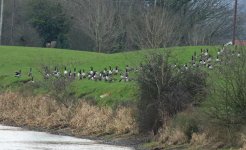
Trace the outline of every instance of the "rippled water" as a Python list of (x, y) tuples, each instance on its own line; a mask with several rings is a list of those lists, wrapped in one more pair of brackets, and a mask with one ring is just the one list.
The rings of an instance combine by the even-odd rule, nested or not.
[(76, 138), (68, 136), (65, 136), (55, 135), (43, 132), (37, 132), (25, 130), (21, 128), (2, 126), (0, 124), (0, 150), (134, 150), (131, 148), (113, 146), (109, 145), (99, 144), (97, 142), (90, 140)]

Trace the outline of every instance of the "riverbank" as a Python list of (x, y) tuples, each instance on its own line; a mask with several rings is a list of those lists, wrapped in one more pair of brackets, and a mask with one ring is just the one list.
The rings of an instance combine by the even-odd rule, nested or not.
[(123, 146), (133, 147), (137, 150), (139, 149), (143, 149), (142, 144), (147, 141), (146, 136), (142, 136), (138, 135), (138, 131), (136, 121), (134, 116), (135, 112), (134, 108), (126, 107), (121, 107), (114, 110), (110, 108), (106, 107), (100, 107), (92, 105), (87, 102), (81, 100), (76, 104), (72, 106), (68, 107), (58, 103), (54, 100), (48, 96), (28, 96), (26, 97), (18, 93), (4, 93), (0, 95), (0, 124), (14, 126), (25, 128), (31, 130), (48, 132), (54, 134), (75, 136), (75, 137), (94, 140), (98, 141), (102, 143)]

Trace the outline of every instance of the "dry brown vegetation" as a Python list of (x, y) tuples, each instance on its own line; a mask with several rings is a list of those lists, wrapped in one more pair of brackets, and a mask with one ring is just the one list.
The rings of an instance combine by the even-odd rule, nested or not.
[(91, 105), (84, 101), (80, 101), (76, 104), (70, 107), (67, 107), (62, 104), (57, 102), (53, 99), (48, 96), (31, 96), (25, 97), (20, 94), (16, 93), (8, 92), (0, 95), (0, 122), (6, 122), (11, 123), (15, 125), (21, 126), (26, 125), (24, 126), (46, 129), (52, 129), (56, 130), (61, 129), (69, 129), (73, 134), (80, 135), (94, 135), (117, 134), (134, 134), (138, 131), (136, 122), (134, 118), (134, 109), (122, 107), (115, 110), (108, 107), (103, 107), (95, 106)]

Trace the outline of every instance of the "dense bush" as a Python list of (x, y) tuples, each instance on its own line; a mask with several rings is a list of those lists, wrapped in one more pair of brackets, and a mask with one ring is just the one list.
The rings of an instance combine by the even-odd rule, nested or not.
[(219, 68), (215, 70), (215, 74), (213, 80), (217, 82), (212, 82), (212, 87), (210, 91), (210, 97), (206, 104), (205, 110), (210, 117), (213, 122), (218, 123), (224, 126), (228, 127), (232, 127), (234, 128), (241, 125), (246, 123), (246, 60), (245, 51), (240, 50), (240, 57), (234, 55), (234, 52), (227, 53), (224, 57), (224, 65), (220, 66)]
[(154, 54), (147, 56), (146, 62), (143, 66), (139, 74), (138, 81), (140, 89), (140, 98), (138, 106), (139, 110), (139, 120), (140, 128), (143, 132), (148, 131), (154, 131), (154, 133), (157, 133), (158, 129), (164, 124), (171, 118), (179, 112), (185, 109), (196, 100), (196, 96), (204, 92), (204, 89), (206, 85), (206, 75), (201, 71), (197, 69), (191, 69), (183, 71), (173, 68), (169, 63), (169, 53), (165, 54)]

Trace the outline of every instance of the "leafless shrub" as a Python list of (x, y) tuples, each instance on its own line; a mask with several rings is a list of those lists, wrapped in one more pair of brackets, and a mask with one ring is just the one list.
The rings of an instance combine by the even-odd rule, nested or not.
[(206, 76), (202, 75), (204, 74), (198, 70), (189, 70), (186, 72), (176, 72), (169, 64), (169, 54), (152, 54), (147, 59), (146, 64), (142, 68), (139, 75), (138, 80), (140, 88), (139, 114), (140, 128), (143, 131), (149, 131), (153, 130), (156, 135), (159, 128), (168, 122), (168, 120), (181, 111), (187, 108), (188, 105), (192, 104), (195, 100), (195, 96), (203, 92), (206, 84)]
[(69, 107), (75, 102), (75, 98), (71, 90), (70, 91), (70, 86), (73, 81), (73, 78), (70, 78), (65, 76), (57, 70), (56, 72), (52, 71), (49, 67), (43, 65), (40, 72), (42, 75), (44, 80), (40, 81), (43, 88), (45, 88), (49, 90), (49, 95), (51, 96), (59, 102), (63, 104), (68, 107)]

